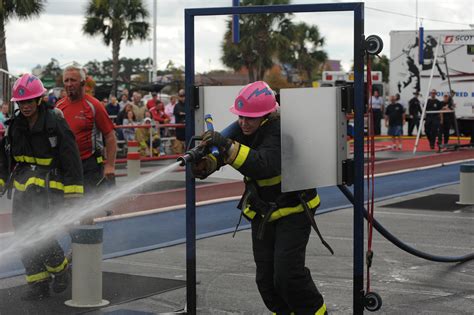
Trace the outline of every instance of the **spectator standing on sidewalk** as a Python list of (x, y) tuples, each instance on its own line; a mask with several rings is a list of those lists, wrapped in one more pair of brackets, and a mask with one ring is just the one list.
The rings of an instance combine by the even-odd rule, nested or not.
[(383, 118), (384, 108), (384, 101), (383, 97), (379, 95), (379, 91), (375, 89), (373, 92), (373, 96), (371, 98), (372, 107), (374, 120), (374, 134), (376, 135), (380, 135), (381, 133), (381, 119)]
[(403, 126), (405, 123), (405, 110), (403, 106), (396, 101), (396, 96), (390, 96), (390, 103), (387, 107), (385, 111), (385, 126), (388, 127), (388, 135), (392, 137), (392, 150), (402, 150), (402, 141), (401, 139)]
[(440, 146), (442, 142), (441, 136), (442, 137), (440, 128), (441, 128), (441, 113), (430, 113), (428, 112), (439, 111), (443, 108), (442, 102), (437, 99), (437, 92), (434, 88), (430, 93), (430, 97), (427, 101), (426, 110), (425, 128), (425, 132), (427, 136), (429, 141), (430, 147), (433, 151), (435, 149), (436, 139), (438, 139), (438, 146)]
[(408, 136), (412, 136), (414, 128), (417, 127), (417, 133), (420, 127), (420, 120), (422, 112), (421, 104), (419, 98), (418, 100), (419, 93), (415, 91), (413, 98), (409, 100), (408, 115), (407, 119), (408, 123)]
[[(185, 124), (185, 92), (182, 88), (178, 93), (178, 101), (174, 108), (173, 114), (174, 114), (176, 124)], [(185, 149), (185, 128), (176, 128), (176, 139), (173, 144), (173, 150), (175, 154), (180, 154), (184, 153)]]

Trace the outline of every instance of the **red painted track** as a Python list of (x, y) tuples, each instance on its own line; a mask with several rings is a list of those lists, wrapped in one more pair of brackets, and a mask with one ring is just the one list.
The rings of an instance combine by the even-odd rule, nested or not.
[[(130, 213), (146, 210), (161, 208), (185, 204), (185, 188), (142, 194), (137, 199), (137, 195), (131, 195), (119, 199), (107, 208), (113, 209), (114, 215)], [(418, 168), (426, 167), (471, 159), (474, 159), (474, 149), (462, 149), (458, 151), (439, 153), (434, 153), (429, 155), (419, 156), (376, 162), (375, 169), (376, 174), (386, 173)], [(244, 192), (244, 186), (241, 180), (233, 182), (201, 185), (196, 187), (196, 201), (202, 201), (230, 197), (239, 196)], [(8, 212), (7, 214), (0, 214), (0, 233), (12, 231), (11, 220), (11, 216)]]

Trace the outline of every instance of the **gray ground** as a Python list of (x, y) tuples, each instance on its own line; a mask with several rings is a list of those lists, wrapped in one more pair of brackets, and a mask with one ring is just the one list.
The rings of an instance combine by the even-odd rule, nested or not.
[[(459, 264), (436, 263), (423, 260), (405, 253), (386, 240), (379, 234), (375, 232), (373, 248), (375, 255), (372, 271), (372, 290), (380, 294), (384, 303), (378, 314), (474, 314), (474, 262)], [(197, 241), (198, 314), (269, 314), (259, 296), (254, 280), (255, 269), (251, 252), (249, 230), (238, 232), (234, 240), (230, 234)], [(376, 218), (395, 235), (419, 249), (437, 255), (455, 256), (474, 252), (474, 206), (453, 212), (387, 208), (382, 205), (436, 193), (458, 194), (458, 186), (454, 185), (384, 201), (376, 205)], [(312, 233), (307, 252), (307, 264), (318, 287), (323, 294), (330, 314), (352, 314), (352, 209), (346, 209), (317, 216), (320, 229), (336, 252), (332, 257), (320, 243), (315, 233)], [(178, 279), (185, 279), (185, 244), (104, 261), (103, 269), (108, 271)], [(93, 314), (101, 314), (122, 310), (157, 313), (169, 312), (182, 308), (185, 303), (185, 288), (120, 305), (111, 306)], [(0, 287), (23, 284), (23, 277), (0, 280)]]

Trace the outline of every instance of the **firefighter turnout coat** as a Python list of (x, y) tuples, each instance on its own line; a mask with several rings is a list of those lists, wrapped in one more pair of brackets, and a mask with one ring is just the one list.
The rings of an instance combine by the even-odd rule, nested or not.
[(63, 251), (55, 239), (36, 239), (37, 235), (31, 232), (32, 226), (47, 224), (58, 225), (54, 220), (54, 215), (61, 207), (65, 196), (77, 196), (83, 194), (83, 184), (82, 165), (74, 136), (63, 118), (53, 111), (39, 106), (38, 118), (33, 127), (29, 128), (27, 119), (20, 113), (12, 118), (8, 123), (8, 127), (0, 149), (0, 184), (8, 193), (9, 199), (13, 191), (12, 221), (16, 234), (23, 234), (32, 238), (28, 241), (36, 244), (20, 251), (22, 262), (25, 268), (27, 283), (33, 283), (49, 279), (51, 274), (59, 273), (66, 268), (68, 263)]
[[(240, 129), (237, 134), (231, 135), (231, 139), (239, 143), (238, 153), (235, 157), (229, 164), (245, 176), (246, 188), (246, 192), (240, 202), (239, 207), (247, 219), (252, 220), (258, 212), (266, 209), (258, 209), (259, 200), (265, 203), (276, 203), (268, 222), (270, 222), (289, 215), (303, 212), (304, 208), (299, 198), (301, 191), (281, 193), (281, 147), (280, 140), (281, 136), (280, 127), (280, 118), (278, 113), (272, 113), (268, 118), (263, 121), (261, 125), (255, 133), (249, 136), (244, 135)], [(306, 203), (310, 209), (314, 209), (318, 207), (320, 202), (316, 189), (311, 189), (304, 191)]]
[(25, 117), (20, 113), (9, 121), (7, 132), (3, 140), (4, 144), (0, 153), (0, 182), (2, 186), (8, 183), (16, 192), (25, 192), (31, 185), (61, 193), (65, 196), (69, 194), (83, 194), (82, 166), (74, 136), (64, 119), (53, 111), (40, 106), (38, 119), (31, 130)]

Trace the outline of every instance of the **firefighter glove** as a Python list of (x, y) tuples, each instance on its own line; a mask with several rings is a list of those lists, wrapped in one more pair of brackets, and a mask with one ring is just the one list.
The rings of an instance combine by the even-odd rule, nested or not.
[(191, 168), (193, 175), (195, 178), (204, 179), (206, 178), (215, 171), (216, 171), (217, 167), (217, 159), (213, 155), (209, 154), (198, 161), (193, 163)]
[(227, 155), (230, 148), (231, 148), (232, 144), (232, 140), (228, 138), (225, 137), (218, 132), (214, 131), (207, 131), (202, 135), (202, 140), (205, 141), (206, 145), (208, 148), (212, 148), (213, 146), (217, 147), (220, 153), (224, 155)]

